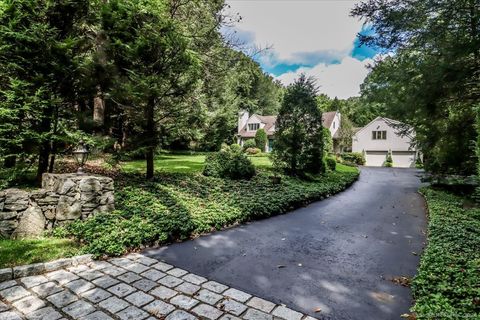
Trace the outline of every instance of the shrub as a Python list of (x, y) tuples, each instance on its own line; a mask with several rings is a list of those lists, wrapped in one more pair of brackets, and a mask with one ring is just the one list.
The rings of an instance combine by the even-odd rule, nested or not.
[(255, 175), (255, 168), (250, 159), (246, 155), (239, 151), (236, 151), (230, 147), (219, 152), (213, 153), (206, 157), (205, 166), (203, 171), (203, 175), (221, 178), (240, 179), (249, 179)]
[(328, 168), (332, 171), (335, 171), (336, 167), (336, 163), (337, 163), (335, 158), (333, 157), (327, 157), (326, 160), (326, 164)]
[[(232, 144), (230, 147), (231, 151), (234, 152), (238, 152), (238, 153), (242, 151), (242, 147), (238, 144)], [(224, 149), (226, 149), (229, 147), (227, 146), (228, 147)]]
[(415, 167), (418, 169), (423, 169), (424, 167), (423, 163), (420, 157), (421, 156), (417, 156), (415, 163)]
[(366, 161), (364, 156), (363, 153), (355, 152), (351, 152), (349, 153), (345, 153), (341, 154), (341, 156), (345, 161), (354, 163), (358, 165), (364, 165)]
[(247, 148), (245, 152), (250, 155), (255, 155), (261, 153), (261, 150), (258, 148)]
[(244, 141), (243, 145), (243, 149), (245, 150), (249, 148), (255, 148), (257, 147), (254, 139), (249, 139), (245, 141)]
[(263, 128), (259, 128), (261, 129), (258, 129), (255, 135), (255, 139), (256, 147), (262, 151), (263, 153), (265, 150), (266, 144), (268, 139), (267, 135), (264, 129)]
[(393, 165), (393, 161), (392, 156), (390, 150), (387, 154), (385, 163), (385, 167), (392, 167)]

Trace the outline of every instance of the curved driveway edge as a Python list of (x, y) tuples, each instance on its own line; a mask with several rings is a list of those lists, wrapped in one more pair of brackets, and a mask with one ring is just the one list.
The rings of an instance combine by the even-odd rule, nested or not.
[(287, 214), (266, 219), (198, 238), (194, 240), (145, 251), (145, 255), (161, 259), (189, 271), (277, 303), (285, 303), (288, 307), (321, 319), (398, 319), (401, 314), (408, 312), (412, 302), (410, 289), (395, 284), (388, 279), (399, 276), (411, 277), (415, 274), (425, 239), (426, 218), (424, 201), (417, 191), (420, 184), (418, 169), (374, 168), (363, 167), (358, 181), (349, 189), (335, 196)]

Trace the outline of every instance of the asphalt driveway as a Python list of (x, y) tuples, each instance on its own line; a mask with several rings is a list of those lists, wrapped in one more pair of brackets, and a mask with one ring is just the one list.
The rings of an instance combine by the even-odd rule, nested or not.
[(192, 272), (278, 303), (284, 303), (289, 307), (321, 319), (400, 319), (400, 315), (407, 312), (412, 303), (410, 289), (395, 284), (388, 279), (398, 276), (414, 276), (425, 239), (424, 233), (426, 222), (424, 201), (417, 191), (420, 184), (417, 171), (412, 169), (378, 168), (362, 168), (360, 179), (350, 189), (333, 197), (287, 214), (248, 224), (166, 247), (147, 250), (144, 254), (160, 259)]

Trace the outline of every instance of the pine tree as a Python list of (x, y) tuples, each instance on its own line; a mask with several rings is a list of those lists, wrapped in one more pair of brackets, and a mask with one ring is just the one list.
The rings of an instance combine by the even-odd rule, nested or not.
[(301, 75), (295, 82), (288, 87), (281, 107), (277, 118), (275, 138), (275, 147), (273, 151), (274, 162), (285, 170), (289, 175), (303, 176), (306, 174), (317, 174), (325, 172), (325, 166), (323, 158), (324, 154), (322, 116), (316, 101), (317, 90), (314, 79)]

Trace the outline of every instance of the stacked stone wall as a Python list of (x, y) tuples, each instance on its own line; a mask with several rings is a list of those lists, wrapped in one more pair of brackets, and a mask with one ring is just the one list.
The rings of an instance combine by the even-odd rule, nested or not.
[(85, 219), (99, 212), (108, 212), (114, 210), (114, 184), (111, 178), (101, 176), (69, 174), (53, 174), (45, 173), (42, 180), (42, 189), (29, 191), (17, 189), (7, 189), (0, 192), (0, 236), (6, 238), (22, 238), (40, 235), (45, 230), (80, 219)]

